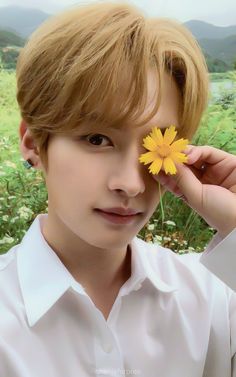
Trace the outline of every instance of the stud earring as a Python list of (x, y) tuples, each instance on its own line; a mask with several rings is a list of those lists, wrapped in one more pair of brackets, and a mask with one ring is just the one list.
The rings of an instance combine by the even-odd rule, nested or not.
[(23, 164), (26, 169), (30, 169), (33, 165), (33, 164), (29, 158), (28, 160), (23, 162)]

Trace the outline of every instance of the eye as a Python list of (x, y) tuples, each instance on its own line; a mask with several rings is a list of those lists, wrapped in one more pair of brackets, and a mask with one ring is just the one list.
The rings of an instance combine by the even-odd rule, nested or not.
[(102, 142), (102, 139), (110, 140), (109, 138), (101, 134), (92, 134), (84, 136), (81, 138), (84, 139), (88, 140), (89, 143), (91, 143), (96, 146), (100, 146)]

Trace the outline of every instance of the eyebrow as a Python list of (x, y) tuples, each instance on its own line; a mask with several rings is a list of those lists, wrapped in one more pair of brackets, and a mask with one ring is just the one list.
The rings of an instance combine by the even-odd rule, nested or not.
[[(95, 118), (90, 118), (92, 119), (88, 119), (81, 123), (80, 127), (79, 125), (79, 130), (83, 131), (87, 130), (89, 131), (93, 129), (93, 128), (96, 129), (96, 127), (102, 127), (102, 122), (98, 122)], [(149, 131), (146, 132), (146, 134), (150, 133), (153, 128), (155, 127), (160, 128), (161, 131), (163, 132), (169, 127), (174, 124), (176, 128), (178, 128), (177, 124), (173, 123), (174, 122), (169, 122), (161, 120), (159, 122), (150, 125)], [(111, 129), (120, 132), (128, 128), (130, 128), (131, 124), (132, 123), (127, 124), (128, 127), (125, 127), (124, 125), (120, 127), (114, 126), (112, 124), (105, 128), (103, 128), (108, 130)], [(133, 129), (140, 129), (143, 127), (137, 127), (139, 128), (134, 127)], [(167, 126), (163, 126), (164, 124), (168, 124)]]

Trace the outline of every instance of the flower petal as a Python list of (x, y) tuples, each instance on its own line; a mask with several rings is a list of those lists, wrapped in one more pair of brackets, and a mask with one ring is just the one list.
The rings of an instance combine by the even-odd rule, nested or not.
[(150, 135), (158, 146), (163, 144), (163, 136), (161, 131), (160, 128), (154, 127), (152, 130)]
[(143, 145), (147, 150), (152, 151), (152, 152), (156, 150), (157, 146), (155, 140), (149, 135), (143, 139)]
[(169, 145), (172, 143), (176, 136), (177, 132), (176, 130), (175, 132), (175, 126), (171, 126), (168, 128), (166, 128), (164, 135), (164, 144)]
[(149, 172), (155, 175), (159, 173), (161, 169), (163, 162), (163, 160), (159, 158), (156, 158), (154, 162), (152, 163), (148, 169), (149, 169)]
[(139, 160), (140, 162), (145, 164), (145, 165), (152, 162), (156, 159), (156, 155), (157, 156), (155, 152), (149, 152), (142, 154), (139, 158)]
[(180, 152), (184, 150), (189, 143), (190, 142), (186, 139), (180, 138), (182, 139), (177, 140), (174, 142), (173, 143), (170, 147), (171, 147), (172, 152)]
[(187, 155), (183, 154), (185, 153), (177, 152), (173, 152), (170, 154), (170, 158), (176, 163), (186, 163), (188, 159)]
[(170, 157), (166, 157), (163, 162), (163, 166), (166, 174), (170, 173), (172, 175), (176, 174), (177, 170), (175, 165), (173, 161)]

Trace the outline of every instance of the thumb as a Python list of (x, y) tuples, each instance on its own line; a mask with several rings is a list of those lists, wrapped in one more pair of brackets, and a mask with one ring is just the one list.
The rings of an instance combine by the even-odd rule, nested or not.
[(154, 176), (154, 179), (160, 182), (167, 190), (171, 192), (175, 195), (182, 198), (183, 200), (187, 202), (190, 207), (196, 210), (200, 210), (202, 207), (202, 198), (203, 186), (202, 184), (187, 165), (183, 164), (176, 164), (177, 172), (175, 175), (167, 175), (163, 173)]
[(178, 164), (177, 167), (177, 171), (176, 175), (173, 175), (172, 177), (181, 193), (185, 196), (186, 200), (193, 209), (199, 210), (202, 206), (202, 196), (203, 186), (202, 184), (189, 167), (183, 164)]

